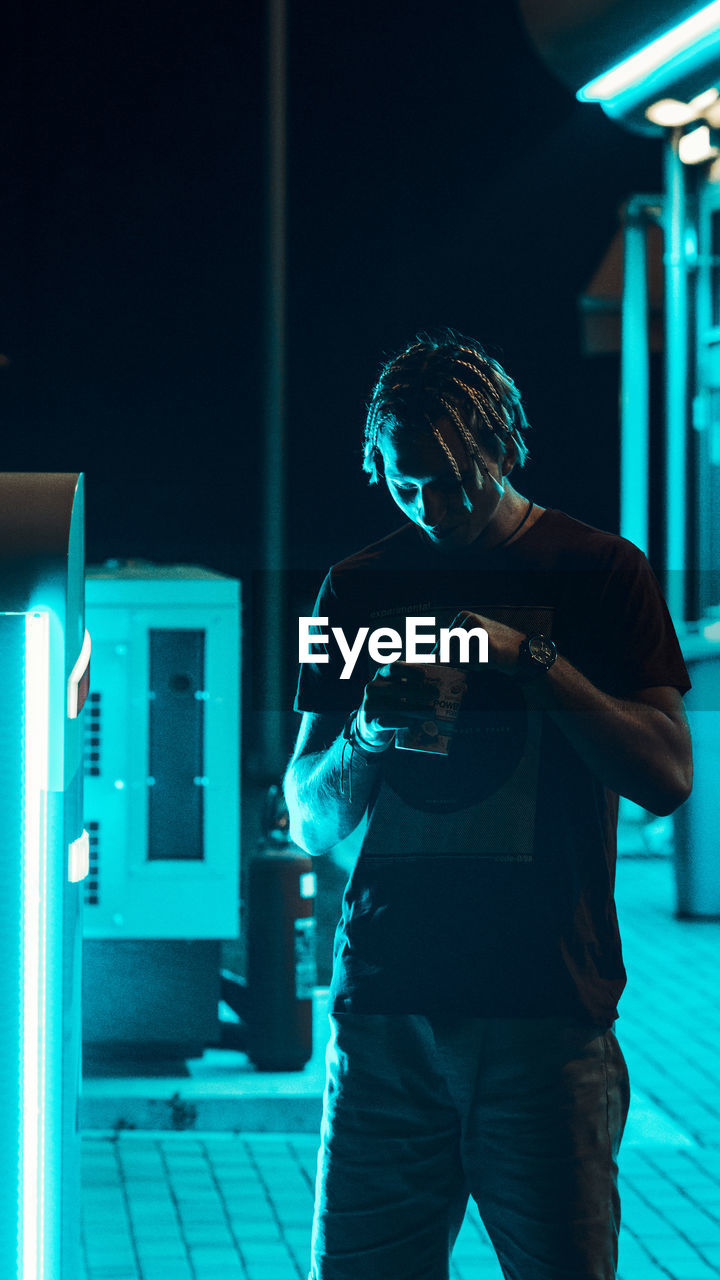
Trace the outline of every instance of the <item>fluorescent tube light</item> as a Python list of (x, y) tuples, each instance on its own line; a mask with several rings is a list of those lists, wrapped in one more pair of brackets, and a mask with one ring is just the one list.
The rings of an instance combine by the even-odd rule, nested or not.
[(704, 108), (702, 114), (703, 118), (712, 128), (716, 129), (720, 128), (720, 100), (719, 100)]
[(610, 70), (592, 80), (578, 91), (577, 96), (583, 102), (609, 102), (641, 84), (662, 68), (668, 67), (675, 59), (679, 60), (696, 46), (715, 34), (720, 38), (720, 0), (713, 2), (650, 43)]
[(696, 116), (703, 115), (708, 108), (718, 101), (720, 95), (716, 87), (712, 87), (693, 98), (689, 105), (693, 110)]
[(21, 1273), (25, 1280), (40, 1280), (44, 1276), (45, 1104), (45, 1002), (47, 911), (47, 794), (49, 782), (49, 617), (47, 613), (30, 613), (26, 618), (25, 722), (24, 760), (25, 764), (25, 804), (23, 912), (23, 1025), (24, 1039), (22, 1068), (22, 1260)]
[(679, 138), (678, 149), (679, 158), (683, 163), (689, 165), (701, 164), (717, 156), (720, 152), (717, 147), (710, 142), (710, 128), (706, 125), (702, 125)]
[(645, 112), (646, 118), (659, 126), (672, 128), (685, 126), (696, 117), (691, 105), (674, 99), (662, 99), (652, 104)]
[(653, 103), (645, 110), (645, 117), (659, 126), (672, 128), (681, 127), (701, 117), (708, 119), (708, 114), (713, 108), (717, 110), (720, 105), (718, 101), (719, 96), (717, 88), (711, 88), (698, 95), (689, 103), (670, 98), (664, 98)]

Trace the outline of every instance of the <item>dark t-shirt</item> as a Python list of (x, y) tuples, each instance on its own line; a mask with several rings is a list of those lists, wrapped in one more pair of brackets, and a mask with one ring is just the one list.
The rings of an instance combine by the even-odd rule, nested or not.
[[(618, 799), (588, 769), (552, 718), (529, 705), (520, 681), (476, 663), (464, 671), (467, 687), (447, 757), (391, 748), (382, 756), (379, 782), (366, 813), (360, 853), (347, 885), (335, 941), (331, 1001), (334, 1012), (459, 1014), (502, 1017), (570, 1014), (607, 1026), (617, 1017), (617, 1002), (626, 982), (614, 900)], [(631, 543), (548, 508), (517, 542), (487, 553), (473, 546), (450, 555), (436, 551), (410, 523), (331, 568), (322, 585), (314, 611), (353, 640), (359, 627), (389, 627), (403, 634), (406, 616), (435, 618), (435, 629), (450, 625), (460, 607), (502, 622), (526, 634), (540, 632), (553, 638), (559, 653), (603, 691), (621, 697), (648, 686), (670, 685), (684, 692), (691, 686), (667, 608), (646, 557)], [(348, 713), (360, 705), (366, 683), (378, 666), (364, 650), (349, 680), (340, 678), (344, 661), (331, 633), (327, 644), (312, 650), (329, 660), (302, 664), (295, 710)]]

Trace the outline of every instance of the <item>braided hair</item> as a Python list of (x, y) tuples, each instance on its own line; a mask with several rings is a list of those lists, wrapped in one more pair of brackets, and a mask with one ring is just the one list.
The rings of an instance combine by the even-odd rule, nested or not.
[(497, 458), (503, 458), (510, 444), (514, 444), (518, 465), (523, 466), (528, 456), (528, 448), (524, 438), (528, 426), (518, 389), (499, 363), (489, 356), (479, 343), (450, 329), (443, 329), (436, 337), (423, 332), (403, 351), (391, 358), (382, 368), (368, 407), (364, 437), (363, 468), (373, 484), (378, 482), (378, 437), (384, 428), (393, 432), (404, 428), (416, 433), (431, 432), (447, 457), (455, 477), (460, 481), (460, 470), (457, 461), (435, 424), (440, 416), (448, 417), (457, 429), (471, 459), (483, 461), (478, 447), (481, 443)]

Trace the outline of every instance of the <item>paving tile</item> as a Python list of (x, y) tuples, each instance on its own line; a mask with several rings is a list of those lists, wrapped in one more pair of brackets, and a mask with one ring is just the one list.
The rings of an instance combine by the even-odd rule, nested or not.
[[(90, 1274), (93, 1280), (139, 1280), (140, 1273), (135, 1269), (129, 1269), (126, 1264), (117, 1265), (113, 1263), (105, 1266), (99, 1265), (91, 1268)], [(168, 1280), (175, 1280), (175, 1278), (169, 1275)]]
[(247, 1269), (248, 1280), (299, 1280), (299, 1272), (292, 1263), (280, 1269), (265, 1267), (262, 1263), (259, 1267), (255, 1266)]
[(87, 1263), (92, 1273), (101, 1272), (106, 1276), (109, 1272), (122, 1271), (134, 1268), (136, 1264), (136, 1259), (132, 1248), (100, 1253), (87, 1252)]
[(168, 1260), (177, 1261), (187, 1258), (187, 1250), (184, 1240), (179, 1236), (173, 1239), (169, 1238), (144, 1241), (136, 1241), (137, 1254), (140, 1261), (143, 1266), (152, 1264), (156, 1261)]
[[(176, 1262), (166, 1262), (143, 1267), (142, 1280), (196, 1280), (188, 1261), (178, 1261)], [(93, 1275), (92, 1280), (96, 1280)]]
[(255, 1263), (259, 1260), (267, 1262), (268, 1266), (273, 1263), (277, 1264), (288, 1259), (289, 1252), (285, 1243), (268, 1243), (256, 1241), (242, 1242), (242, 1253), (246, 1264)]
[(181, 1213), (179, 1220), (180, 1230), (186, 1238), (190, 1239), (211, 1241), (220, 1237), (226, 1237), (229, 1233), (230, 1228), (226, 1218), (219, 1212), (215, 1215), (195, 1218)]
[(235, 1247), (208, 1242), (204, 1244), (190, 1245), (188, 1251), (190, 1258), (194, 1265), (201, 1266), (213, 1265), (220, 1269), (226, 1264), (230, 1264), (239, 1261), (239, 1254)]
[[(668, 863), (643, 860), (620, 860), (617, 881), (618, 910), (629, 978), (616, 1030), (629, 1067), (638, 1124), (620, 1152), (622, 1215), (618, 1280), (709, 1280), (720, 1275), (720, 1058), (720, 1019), (714, 978), (720, 953), (720, 924), (677, 921), (674, 917), (672, 870)], [(306, 1280), (318, 1146), (317, 1133), (194, 1134), (84, 1135), (82, 1157), (85, 1280), (219, 1280)], [(451, 1264), (451, 1280), (501, 1280), (501, 1270), (475, 1206), (471, 1201)], [(142, 1266), (141, 1276), (135, 1262), (136, 1247)]]
[(234, 1261), (223, 1264), (222, 1272), (220, 1276), (212, 1264), (207, 1268), (194, 1263), (194, 1280), (247, 1280), (247, 1272), (243, 1264), (238, 1261)]
[(230, 1219), (233, 1229), (243, 1241), (279, 1242), (281, 1238), (280, 1228), (275, 1220), (253, 1222), (243, 1218), (239, 1219), (231, 1215)]

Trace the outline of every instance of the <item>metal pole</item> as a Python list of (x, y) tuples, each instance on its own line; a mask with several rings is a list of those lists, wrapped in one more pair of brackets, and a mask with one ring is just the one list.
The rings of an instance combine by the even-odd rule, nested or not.
[(665, 349), (666, 399), (665, 532), (665, 594), (672, 617), (677, 625), (685, 620), (685, 526), (687, 495), (688, 342), (688, 286), (685, 249), (686, 217), (685, 175), (678, 148), (681, 131), (675, 130), (665, 148)]
[(647, 290), (646, 198), (636, 198), (627, 203), (624, 213), (624, 246), (621, 365), (620, 520), (620, 533), (647, 553), (649, 524), (649, 310)]
[(285, 561), (285, 349), (286, 327), (286, 224), (287, 0), (268, 0), (268, 105), (267, 200), (268, 221), (265, 332), (265, 450), (263, 464), (263, 503), (262, 678), (261, 716), (259, 722), (261, 769), (267, 775), (276, 776), (284, 768), (284, 709), (279, 704), (283, 687), (283, 644), (285, 633), (285, 598), (282, 577)]

